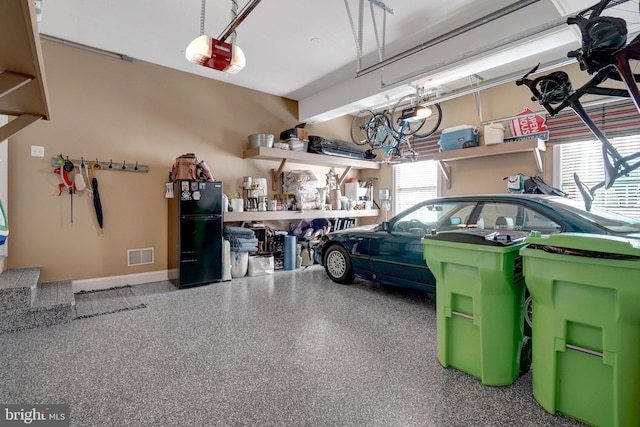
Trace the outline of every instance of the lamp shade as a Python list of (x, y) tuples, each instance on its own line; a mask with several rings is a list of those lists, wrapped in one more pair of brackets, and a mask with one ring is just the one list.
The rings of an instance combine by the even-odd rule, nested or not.
[(223, 70), (226, 72), (232, 74), (236, 74), (245, 67), (246, 63), (246, 59), (244, 54), (241, 48), (237, 45), (233, 45), (231, 63)]
[(187, 47), (185, 53), (186, 58), (189, 62), (197, 64), (202, 65), (211, 58), (212, 54), (212, 47), (211, 38), (205, 35), (201, 35), (192, 41)]
[(425, 118), (426, 118), (430, 117), (433, 113), (431, 107), (427, 106), (421, 106), (416, 109), (415, 113), (416, 117)]

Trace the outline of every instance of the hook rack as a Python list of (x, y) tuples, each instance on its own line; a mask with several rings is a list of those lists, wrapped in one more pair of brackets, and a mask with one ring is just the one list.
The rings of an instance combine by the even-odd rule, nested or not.
[[(149, 170), (149, 166), (140, 164), (136, 160), (135, 164), (128, 163), (124, 159), (122, 163), (116, 163), (111, 160), (107, 161), (98, 161), (97, 157), (94, 161), (85, 161), (83, 157), (80, 159), (69, 159), (73, 163), (75, 167), (79, 168), (82, 162), (85, 162), (85, 165), (90, 166), (95, 163), (102, 165), (103, 169), (101, 170), (110, 171), (137, 172), (147, 173)], [(55, 157), (51, 159), (51, 165), (54, 167), (60, 167), (60, 157)]]

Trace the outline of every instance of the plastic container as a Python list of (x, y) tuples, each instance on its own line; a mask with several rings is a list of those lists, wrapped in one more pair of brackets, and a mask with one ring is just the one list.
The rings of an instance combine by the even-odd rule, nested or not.
[(533, 235), (527, 239), (529, 246), (520, 250), (522, 256), (527, 287), (533, 299), (533, 389), (534, 397), (546, 411), (553, 413), (559, 412), (587, 423), (600, 426), (640, 426), (640, 255), (640, 241), (612, 236), (569, 233), (561, 233), (542, 237)]
[(443, 367), (451, 366), (481, 379), (482, 383), (495, 386), (512, 384), (522, 372), (528, 371), (530, 364), (530, 340), (523, 337), (524, 321), (523, 310), (525, 290), (519, 251), (525, 244), (523, 235), (515, 232), (499, 232), (469, 229), (460, 231), (444, 232), (423, 238), (424, 257), (436, 280), (436, 293), (438, 358)]
[(496, 144), (503, 143), (505, 131), (503, 123), (491, 123), (484, 126), (483, 132), (484, 134), (484, 145), (491, 145)]
[(292, 270), (296, 269), (297, 257), (297, 236), (288, 235), (284, 237), (284, 270)]
[(243, 277), (247, 274), (248, 266), (248, 260), (249, 256), (248, 252), (231, 252), (231, 274), (232, 278), (236, 278)]
[(270, 274), (274, 273), (274, 256), (250, 256), (248, 259), (248, 276), (257, 276)]
[(442, 151), (454, 150), (476, 146), (478, 145), (479, 137), (479, 128), (469, 125), (462, 125), (453, 127), (443, 130), (440, 136), (439, 144)]

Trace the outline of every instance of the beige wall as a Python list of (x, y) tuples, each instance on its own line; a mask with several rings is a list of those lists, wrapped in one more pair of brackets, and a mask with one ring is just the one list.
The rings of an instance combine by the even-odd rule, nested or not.
[[(215, 178), (224, 182), (226, 193), (239, 192), (243, 175), (269, 177), (271, 169), (279, 167), (276, 161), (242, 160), (242, 151), (247, 148), (247, 135), (258, 132), (278, 133), (297, 124), (297, 102), (138, 61), (130, 63), (49, 42), (43, 42), (44, 62), (51, 103), (51, 121), (36, 122), (11, 138), (9, 146), (9, 212), (10, 230), (8, 268), (42, 266), (41, 280), (86, 279), (167, 270), (167, 204), (164, 195), (164, 185), (174, 159), (182, 153), (193, 152), (211, 166)], [(70, 221), (70, 195), (57, 195), (58, 176), (54, 174), (49, 160), (61, 153), (76, 158), (137, 162), (149, 165), (149, 173), (102, 171), (97, 173), (105, 220), (104, 235), (99, 232), (90, 198), (85, 191), (73, 197), (73, 225)], [(452, 189), (441, 186), (443, 195), (469, 193), (502, 193), (506, 190), (502, 177), (518, 173), (535, 174), (533, 155), (526, 153), (452, 162)], [(528, 89), (509, 84), (481, 92), (483, 121), (514, 115), (527, 106), (540, 111), (540, 106), (531, 102)], [(443, 103), (443, 128), (463, 124), (481, 126), (473, 94)], [(350, 116), (309, 126), (309, 134), (349, 140)], [(127, 249), (155, 248), (155, 264), (127, 267)], [(360, 171), (359, 177), (379, 176), (376, 189), (392, 187), (392, 167), (384, 164), (379, 171)], [(288, 164), (284, 170), (310, 168), (320, 176), (327, 172), (328, 168)], [(45, 146), (45, 159), (30, 156), (30, 145)], [(550, 149), (545, 158), (545, 180), (552, 181)], [(574, 87), (582, 83), (579, 75)]]
[[(42, 266), (41, 281), (69, 279), (78, 280), (163, 270), (167, 268), (167, 204), (164, 194), (167, 177), (176, 156), (191, 151), (211, 166), (215, 178), (224, 182), (226, 192), (237, 191), (244, 175), (267, 177), (271, 168), (278, 167), (277, 161), (242, 160), (242, 151), (247, 148), (247, 135), (258, 132), (278, 133), (297, 124), (297, 102), (138, 61), (130, 63), (50, 42), (43, 42), (45, 69), (51, 103), (51, 121), (38, 121), (17, 134), (9, 142), (9, 222), (10, 230), (8, 268)], [(73, 225), (70, 220), (70, 194), (57, 195), (59, 179), (53, 172), (50, 159), (60, 154), (73, 158), (145, 164), (150, 168), (148, 173), (98, 171), (97, 175), (104, 214), (104, 234), (99, 233), (91, 200), (85, 191), (73, 196)], [(155, 248), (155, 264), (127, 267), (127, 249)], [(348, 128), (341, 119), (310, 128), (310, 132), (333, 137), (348, 137)], [(45, 146), (45, 158), (30, 157), (31, 145)]]

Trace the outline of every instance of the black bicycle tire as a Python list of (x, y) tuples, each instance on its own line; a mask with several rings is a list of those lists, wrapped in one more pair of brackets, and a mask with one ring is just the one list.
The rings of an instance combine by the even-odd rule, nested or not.
[[(422, 130), (425, 124), (429, 122), (433, 122), (433, 123), (428, 130), (422, 133), (418, 133), (416, 132), (413, 136), (416, 138), (425, 138), (435, 133), (440, 126), (442, 121), (442, 111), (441, 107), (439, 103), (431, 104), (431, 106), (434, 110), (431, 116), (427, 119), (426, 119), (421, 128), (418, 129), (418, 131)], [(432, 120), (433, 117), (436, 120)]]
[[(412, 94), (410, 95), (406, 95), (400, 98), (396, 103), (390, 112), (388, 120), (394, 132), (399, 135), (401, 130), (401, 128), (396, 118), (402, 110), (398, 113), (397, 109), (415, 103), (412, 101), (407, 104), (406, 100), (410, 98), (414, 98), (417, 96)], [(410, 124), (411, 130), (405, 129), (401, 136), (411, 136), (421, 129), (427, 119), (424, 119), (420, 121), (419, 125), (413, 124), (413, 127)]]
[[(354, 125), (357, 132), (362, 132), (361, 124), (355, 125), (359, 120), (364, 123), (368, 123), (375, 117), (375, 113), (372, 111), (367, 109), (363, 109), (353, 116), (351, 124), (350, 133), (351, 138), (353, 143), (357, 145), (365, 145), (369, 144), (368, 137), (368, 133), (364, 132), (362, 136), (364, 136), (364, 141), (354, 135)], [(366, 120), (362, 120), (363, 117), (370, 117)]]

